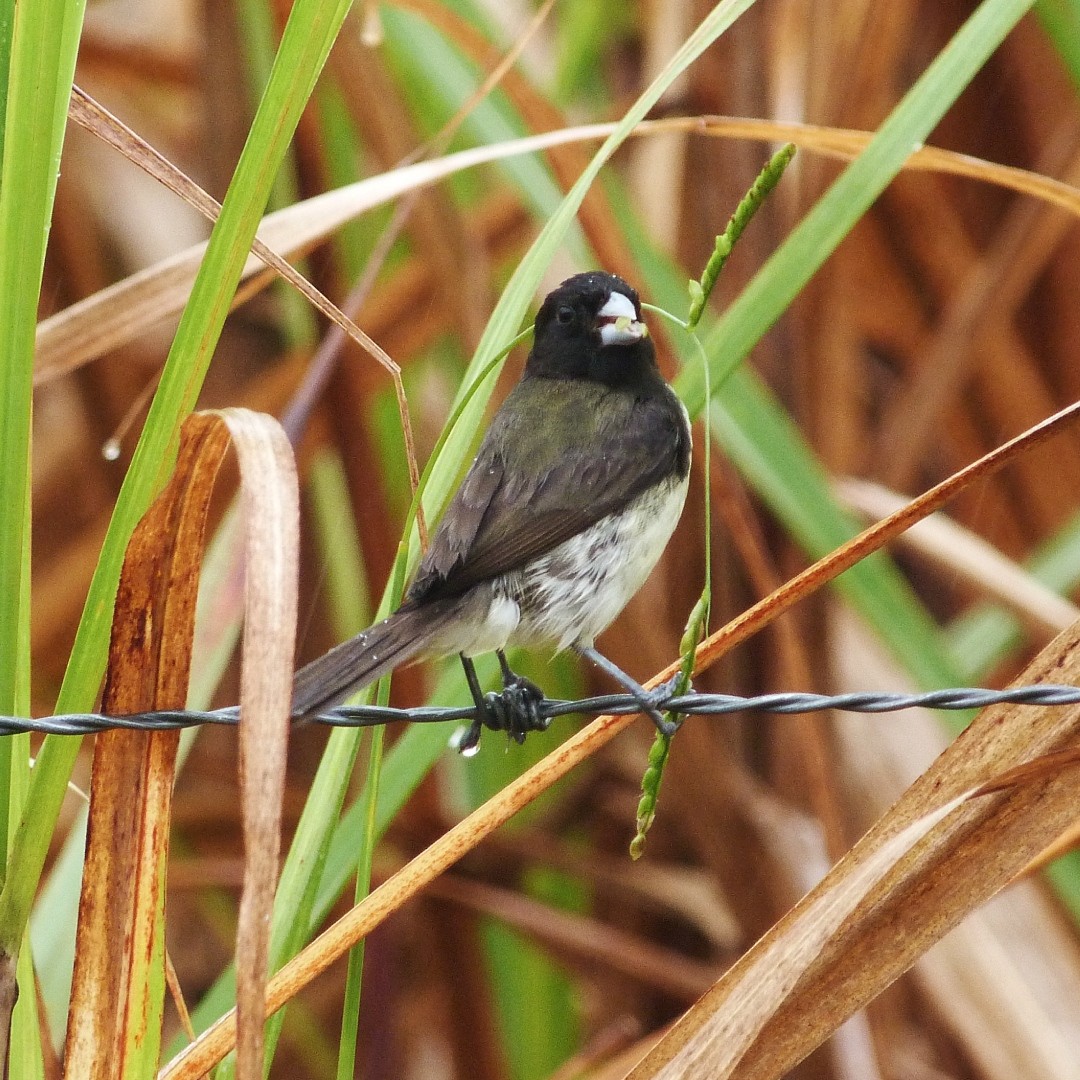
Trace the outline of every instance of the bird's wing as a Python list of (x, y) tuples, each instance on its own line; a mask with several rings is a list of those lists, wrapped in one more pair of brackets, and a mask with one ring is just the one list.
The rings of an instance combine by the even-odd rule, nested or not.
[(476, 584), (527, 564), (616, 510), (665, 477), (685, 468), (689, 449), (678, 408), (671, 399), (638, 399), (590, 387), (589, 392), (551, 401), (550, 392), (545, 397), (549, 430), (526, 437), (506, 430), (534, 411), (520, 401), (510, 402), (497, 415), (470, 470), (444, 516), (405, 600), (407, 607), (458, 594)]

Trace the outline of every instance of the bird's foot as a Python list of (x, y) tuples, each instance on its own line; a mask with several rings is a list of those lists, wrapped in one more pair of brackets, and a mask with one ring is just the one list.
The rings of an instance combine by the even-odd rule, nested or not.
[[(681, 726), (682, 718), (669, 719), (664, 716), (663, 710), (669, 700), (677, 694), (680, 676), (676, 675), (650, 690), (643, 690), (642, 704), (647, 702), (649, 706), (646, 710), (660, 734), (670, 737), (674, 735)], [(690, 692), (689, 686), (686, 692)]]
[(651, 690), (647, 690), (616, 665), (592, 647), (576, 646), (575, 650), (618, 682), (641, 707), (642, 711), (651, 718), (658, 732), (669, 737), (674, 735), (681, 725), (681, 720), (669, 720), (663, 715), (662, 708), (673, 695), (677, 686), (678, 675)]
[(543, 691), (532, 681), (514, 672), (509, 664), (504, 651), (500, 649), (496, 651), (502, 674), (503, 688), (502, 693), (489, 693), (485, 699), (499, 720), (499, 730), (505, 730), (519, 745), (523, 743), (528, 732), (546, 730), (551, 721), (540, 713), (540, 706), (545, 698)]
[(483, 729), (506, 732), (516, 743), (523, 744), (528, 732), (546, 730), (551, 721), (541, 713), (540, 706), (545, 699), (543, 691), (532, 681), (513, 672), (501, 650), (498, 654), (503, 676), (503, 691), (481, 694), (471, 662), (462, 657), (476, 709), (476, 715), (469, 728), (457, 741), (457, 749), (468, 757), (476, 752)]
[(539, 710), (544, 698), (542, 690), (528, 679), (515, 675), (511, 680), (505, 680), (503, 691), (487, 693), (485, 702), (496, 723), (486, 725), (496, 730), (504, 730), (518, 745), (523, 744), (528, 732), (546, 730), (550, 722)]

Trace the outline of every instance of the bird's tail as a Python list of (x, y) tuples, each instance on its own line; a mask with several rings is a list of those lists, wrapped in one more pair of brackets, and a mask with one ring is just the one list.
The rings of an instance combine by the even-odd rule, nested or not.
[(394, 669), (425, 652), (444, 625), (450, 612), (428, 607), (423, 610), (400, 611), (336, 647), (299, 670), (294, 677), (292, 712), (294, 720), (312, 716), (333, 707)]

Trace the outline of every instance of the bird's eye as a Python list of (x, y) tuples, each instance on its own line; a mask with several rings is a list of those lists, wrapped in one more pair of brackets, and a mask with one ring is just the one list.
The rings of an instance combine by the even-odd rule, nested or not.
[(574, 321), (575, 316), (575, 312), (574, 308), (568, 305), (562, 305), (557, 309), (556, 318), (559, 324), (564, 325), (568, 325)]

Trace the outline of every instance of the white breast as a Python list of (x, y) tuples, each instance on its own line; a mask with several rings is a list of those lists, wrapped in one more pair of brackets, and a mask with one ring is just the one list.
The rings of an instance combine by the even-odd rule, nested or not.
[(561, 544), (523, 570), (515, 595), (521, 615), (507, 643), (531, 646), (553, 645), (559, 650), (574, 645), (592, 646), (594, 640), (617, 616), (631, 597), (640, 589), (662, 553), (681, 515), (689, 481), (674, 478), (641, 494), (621, 514), (607, 518)]

